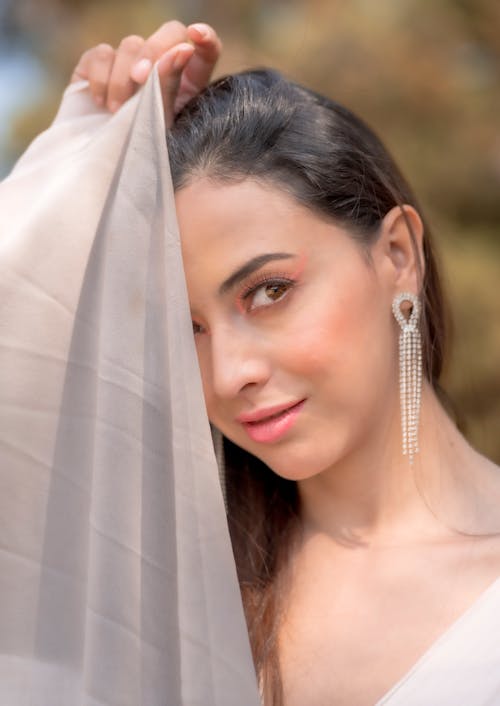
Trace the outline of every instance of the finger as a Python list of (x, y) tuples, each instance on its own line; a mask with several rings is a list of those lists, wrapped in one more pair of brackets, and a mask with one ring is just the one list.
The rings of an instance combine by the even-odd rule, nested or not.
[(169, 50), (178, 44), (187, 40), (186, 27), (180, 22), (175, 20), (167, 22), (163, 25), (146, 40), (131, 71), (131, 78), (139, 84), (143, 84), (146, 80), (155, 62)]
[(114, 49), (108, 45), (103, 45), (96, 48), (95, 57), (90, 64), (88, 71), (88, 77), (90, 90), (95, 103), (99, 106), (104, 106), (107, 99), (107, 91), (113, 67), (115, 55)]
[(105, 62), (112, 64), (114, 59), (114, 49), (108, 44), (102, 43), (84, 52), (80, 58), (77, 65), (74, 70), (69, 83), (72, 83), (83, 80), (89, 80), (89, 76), (91, 68), (94, 62), (104, 63)]
[(88, 80), (88, 68), (89, 56), (94, 49), (92, 49), (84, 52), (80, 58), (73, 72), (70, 80), (70, 84), (83, 80)]
[(214, 68), (220, 56), (222, 49), (222, 42), (213, 28), (207, 24), (201, 23), (196, 23), (187, 28), (189, 39), (195, 44), (195, 53), (186, 68), (185, 73), (185, 79), (194, 88), (199, 92), (207, 85), (209, 81)]
[(116, 53), (111, 74), (109, 80), (107, 94), (107, 106), (111, 112), (115, 112), (124, 102), (134, 94), (137, 89), (137, 85), (132, 79), (130, 75), (131, 68), (136, 61), (137, 57), (145, 42), (144, 38), (134, 35), (130, 35), (122, 40)]
[(158, 72), (162, 94), (166, 123), (167, 127), (171, 126), (174, 116), (174, 107), (178, 92), (182, 74), (188, 62), (191, 58), (194, 52), (194, 47), (186, 43), (181, 43), (168, 51), (158, 62)]
[(195, 44), (195, 51), (182, 75), (174, 110), (175, 114), (180, 111), (189, 100), (196, 95), (208, 85), (214, 68), (222, 50), (222, 42), (214, 30), (209, 25), (198, 23), (188, 27), (188, 36)]

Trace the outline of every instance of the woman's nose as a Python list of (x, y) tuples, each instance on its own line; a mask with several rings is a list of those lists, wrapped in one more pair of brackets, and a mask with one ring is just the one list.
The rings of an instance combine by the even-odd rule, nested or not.
[(212, 349), (211, 353), (212, 363), (212, 382), (213, 393), (220, 398), (233, 398), (245, 389), (262, 386), (270, 377), (270, 361), (264, 350), (263, 342), (252, 332), (244, 332), (228, 328), (212, 333)]

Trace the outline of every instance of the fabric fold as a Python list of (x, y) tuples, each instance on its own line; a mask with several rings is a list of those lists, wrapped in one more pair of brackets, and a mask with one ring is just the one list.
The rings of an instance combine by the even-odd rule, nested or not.
[(155, 72), (142, 91), (112, 116), (95, 108), (83, 84), (69, 88), (54, 125), (36, 140), (0, 187), (0, 699), (10, 706), (257, 706), (259, 700), (194, 346), (164, 134), (165, 130), (158, 78)]

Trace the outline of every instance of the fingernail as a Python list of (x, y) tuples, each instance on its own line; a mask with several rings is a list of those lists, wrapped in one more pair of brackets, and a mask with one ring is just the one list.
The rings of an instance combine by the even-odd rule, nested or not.
[(114, 101), (110, 103), (108, 107), (110, 111), (110, 112), (115, 113), (120, 107), (120, 103), (116, 101)]
[(104, 104), (104, 96), (101, 94), (99, 94), (94, 96), (94, 100), (97, 106), (102, 107)]
[(201, 39), (205, 39), (208, 35), (208, 29), (206, 25), (200, 23), (196, 23), (189, 26), (193, 28), (201, 35)]
[(131, 76), (134, 81), (141, 83), (146, 80), (153, 66), (151, 60), (143, 58), (134, 65), (131, 70)]

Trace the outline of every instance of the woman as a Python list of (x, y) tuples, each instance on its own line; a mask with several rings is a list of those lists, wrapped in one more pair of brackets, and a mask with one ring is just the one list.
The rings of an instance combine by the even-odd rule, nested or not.
[[(498, 584), (500, 561), (498, 468), (469, 446), (444, 409), (438, 387), (446, 335), (443, 299), (428, 228), (408, 186), (375, 135), (349, 111), (266, 70), (224, 78), (202, 93), (220, 49), (220, 41), (209, 26), (168, 23), (147, 40), (127, 37), (116, 51), (104, 44), (84, 54), (75, 71), (74, 80), (88, 79), (96, 102), (114, 111), (144, 82), (156, 60), (163, 89), (169, 151), (193, 323), (209, 419), (224, 438), (228, 515), (256, 667), (266, 704), (361, 706), (385, 703), (442, 641)], [(433, 703), (447, 703), (444, 686), (452, 676), (442, 671), (433, 687)], [(417, 328), (422, 336), (423, 380), (420, 393)], [(411, 368), (400, 377), (399, 355)], [(409, 344), (398, 338), (410, 325)], [(432, 703), (417, 691), (415, 703)], [(476, 704), (487, 703), (479, 688)], [(467, 684), (473, 673), (460, 675)]]

